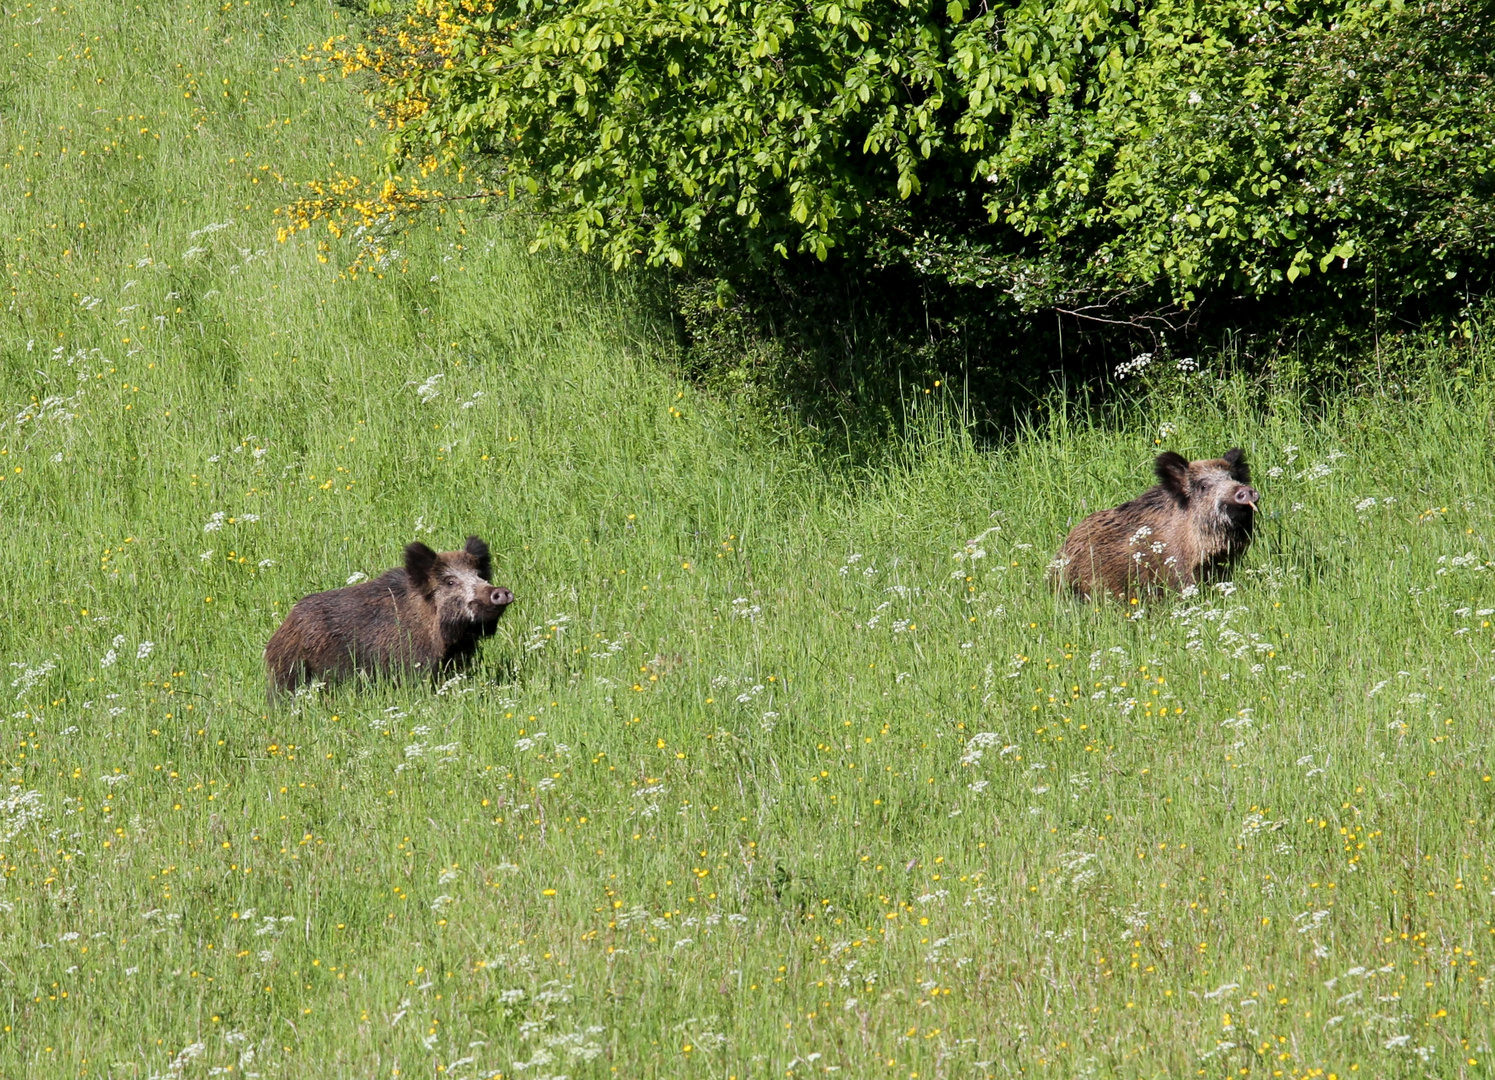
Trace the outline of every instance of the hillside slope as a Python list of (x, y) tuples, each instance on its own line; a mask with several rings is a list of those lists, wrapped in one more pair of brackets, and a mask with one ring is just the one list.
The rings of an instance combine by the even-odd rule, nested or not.
[[(961, 434), (944, 386), (912, 389), (912, 438), (875, 464), (845, 462), (786, 422), (751, 416), (674, 378), (627, 282), (579, 264), (527, 256), (498, 218), (449, 213), (387, 255), (380, 275), (343, 275), (352, 250), (305, 235), (277, 245), (275, 209), (333, 170), (357, 174), (368, 133), (356, 96), (295, 58), (344, 24), (321, 3), (97, 2), (6, 10), (0, 232), (9, 293), (0, 327), (0, 585), (5, 682), (0, 962), (7, 974), (0, 1075), (526, 1076), (1013, 1075), (1481, 1075), (1488, 1069), (1492, 935), (1492, 410), (1489, 383), (1396, 385), (1319, 417), (1200, 374), (1179, 399), (1104, 418), (1062, 415), (1008, 447), (978, 452)], [(342, 691), (272, 712), (264, 698), (260, 649), (297, 597), (391, 567), (411, 538), (449, 549), (480, 533), (518, 602), (465, 681)], [(1140, 492), (1161, 446), (1208, 457), (1244, 446), (1267, 513), (1257, 542), (1231, 585), (1126, 611), (1053, 597), (1043, 574), (1070, 522)]]

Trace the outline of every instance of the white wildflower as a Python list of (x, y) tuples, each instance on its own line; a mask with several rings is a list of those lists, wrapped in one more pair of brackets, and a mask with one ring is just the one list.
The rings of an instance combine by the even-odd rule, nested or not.
[(405, 385), (416, 385), (416, 392), (422, 403), (428, 403), (436, 398), (441, 393), (437, 383), (446, 376), (442, 373), (435, 373), (428, 377), (424, 382), (417, 385), (412, 381)]

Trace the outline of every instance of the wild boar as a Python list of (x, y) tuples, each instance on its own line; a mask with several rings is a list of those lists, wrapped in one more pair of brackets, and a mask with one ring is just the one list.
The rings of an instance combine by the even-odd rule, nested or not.
[(461, 550), (439, 554), (418, 540), (406, 546), (403, 568), (392, 569), (373, 580), (308, 596), (298, 601), (266, 645), (265, 656), (271, 696), (316, 679), (331, 682), (361, 674), (374, 677), (413, 674), (435, 675), (458, 670), (470, 664), (480, 640), (492, 634), (514, 597), (510, 589), (491, 585), (491, 558), (488, 544), (472, 535)]
[(1190, 462), (1175, 452), (1163, 452), (1154, 463), (1159, 483), (1128, 503), (1089, 515), (1070, 532), (1053, 564), (1052, 579), (1055, 585), (1088, 597), (1104, 592), (1123, 599), (1140, 591), (1175, 590), (1215, 577), (1235, 563), (1250, 545), (1259, 495), (1249, 482), (1249, 471), (1242, 450), (1235, 447), (1219, 459)]

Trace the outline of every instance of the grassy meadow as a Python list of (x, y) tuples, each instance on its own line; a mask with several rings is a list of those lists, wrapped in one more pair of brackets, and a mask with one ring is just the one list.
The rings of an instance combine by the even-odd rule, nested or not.
[[(355, 249), (305, 234), (278, 245), (275, 210), (333, 171), (366, 171), (367, 120), (357, 96), (296, 57), (347, 26), (345, 11), (315, 0), (12, 2), (3, 9), (8, 72), (0, 77), (0, 253), (7, 291), (0, 326), (0, 746), (0, 1076), (7, 1077), (883, 1077), (1477, 1077), (1491, 1075), (1495, 941), (1495, 482), (1489, 354), (1475, 344), (1456, 382), (1426, 374), (1442, 355), (1402, 358), (1412, 377), (1317, 412), (1202, 374), (1179, 396), (1094, 416), (1066, 410), (1000, 448), (973, 447), (943, 386), (912, 389), (910, 435), (875, 463), (856, 462), (681, 381), (628, 282), (574, 261), (529, 256), (500, 218), (448, 213), (399, 243), (379, 274), (343, 275)], [(518, 601), (465, 680), (310, 695), (273, 712), (265, 702), (261, 648), (297, 597), (391, 567), (412, 538), (447, 550), (481, 534)], [(1245, 447), (1265, 509), (1258, 540), (1231, 583), (1128, 610), (1053, 597), (1043, 575), (1070, 522), (1141, 491), (1160, 447), (1210, 456)]]

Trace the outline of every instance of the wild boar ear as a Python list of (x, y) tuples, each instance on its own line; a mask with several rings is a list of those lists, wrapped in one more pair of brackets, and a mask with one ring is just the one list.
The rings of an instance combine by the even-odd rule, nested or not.
[(1250, 483), (1249, 467), (1244, 458), (1243, 450), (1239, 448), (1232, 448), (1223, 455), (1223, 459), (1231, 468), (1231, 476), (1240, 483)]
[(1189, 462), (1176, 452), (1168, 451), (1159, 455), (1155, 462), (1155, 472), (1163, 488), (1176, 498), (1181, 505), (1187, 505), (1189, 500)]
[(422, 542), (416, 541), (409, 544), (405, 549), (405, 569), (413, 585), (419, 590), (424, 590), (427, 586), (438, 556), (436, 552)]
[(491, 558), (489, 546), (483, 540), (476, 536), (468, 536), (464, 548), (465, 552), (473, 558), (479, 575), (485, 580), (489, 580), (491, 573)]

